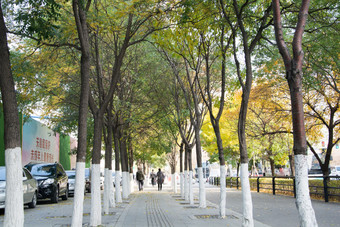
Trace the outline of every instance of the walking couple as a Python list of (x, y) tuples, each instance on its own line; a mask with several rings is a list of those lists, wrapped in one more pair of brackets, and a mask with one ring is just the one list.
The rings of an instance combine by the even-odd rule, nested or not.
[[(159, 191), (162, 190), (162, 185), (164, 182), (165, 176), (163, 172), (162, 172), (160, 168), (157, 174), (154, 174), (153, 169), (152, 172), (150, 175), (150, 176), (152, 180), (152, 183), (154, 186), (155, 178), (157, 178), (158, 188)], [(136, 173), (136, 178), (138, 182), (139, 191), (142, 191), (143, 189), (144, 180), (144, 176), (143, 172), (141, 168), (138, 168), (137, 175)]]

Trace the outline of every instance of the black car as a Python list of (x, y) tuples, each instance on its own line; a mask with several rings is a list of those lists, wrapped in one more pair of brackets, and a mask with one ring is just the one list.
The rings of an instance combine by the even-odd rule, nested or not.
[(38, 199), (45, 199), (49, 198), (54, 203), (58, 203), (59, 197), (62, 197), (63, 201), (68, 199), (69, 186), (68, 183), (68, 177), (64, 169), (61, 164), (57, 163), (28, 163), (25, 167), (30, 171), (32, 175), (38, 182)]

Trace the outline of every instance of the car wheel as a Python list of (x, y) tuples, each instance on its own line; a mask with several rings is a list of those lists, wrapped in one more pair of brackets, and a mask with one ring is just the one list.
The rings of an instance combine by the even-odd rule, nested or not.
[(37, 204), (37, 193), (34, 193), (32, 199), (32, 200), (28, 205), (29, 208), (35, 208)]
[(67, 200), (69, 195), (68, 186), (65, 193), (62, 197), (62, 200)]
[(55, 193), (52, 195), (51, 200), (52, 203), (58, 203), (59, 197), (59, 188), (56, 188)]

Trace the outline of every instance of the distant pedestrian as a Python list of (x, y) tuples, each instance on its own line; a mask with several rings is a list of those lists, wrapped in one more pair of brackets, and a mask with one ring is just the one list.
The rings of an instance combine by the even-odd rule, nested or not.
[(136, 174), (136, 176), (138, 183), (139, 191), (142, 191), (143, 190), (144, 176), (143, 172), (142, 172), (141, 168), (138, 168), (138, 170)]
[(163, 171), (162, 173), (160, 168), (159, 171), (157, 173), (157, 179), (158, 187), (158, 191), (162, 190), (162, 184), (164, 183), (165, 175), (164, 176)]
[(152, 172), (150, 174), (151, 182), (152, 186), (156, 185), (156, 175), (153, 169)]

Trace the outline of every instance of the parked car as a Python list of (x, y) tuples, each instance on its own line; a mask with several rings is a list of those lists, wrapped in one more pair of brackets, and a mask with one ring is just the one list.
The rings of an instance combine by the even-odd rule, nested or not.
[(333, 166), (335, 167), (331, 167), (331, 171), (330, 176), (340, 176), (340, 166)]
[[(31, 208), (35, 208), (37, 203), (38, 184), (37, 182), (26, 168), (23, 168), (23, 196), (24, 204), (29, 206), (27, 207)], [(1, 165), (0, 170), (0, 209), (4, 209), (5, 208), (6, 186), (6, 167)]]
[(58, 203), (59, 197), (62, 197), (63, 201), (68, 199), (69, 184), (68, 186), (68, 177), (62, 165), (56, 162), (57, 163), (30, 163), (25, 166), (31, 173), (34, 178), (38, 181), (38, 199), (45, 199), (49, 198), (54, 203)]
[[(69, 196), (73, 196), (75, 192), (76, 176), (76, 170), (68, 170), (66, 171), (65, 171), (68, 177), (69, 191)], [(86, 194), (86, 190), (87, 192), (86, 185), (86, 180), (85, 178), (84, 194), (85, 196)]]
[(68, 182), (69, 188), (68, 187), (69, 192), (68, 190), (69, 195), (74, 195), (75, 189), (75, 185), (76, 171), (74, 170), (67, 170), (69, 171), (65, 171), (68, 177)]
[(91, 179), (90, 174), (91, 176), (90, 172), (90, 169), (89, 168), (85, 168), (85, 187), (86, 191), (90, 193), (91, 191)]
[[(117, 172), (113, 171), (112, 172), (113, 185), (115, 188), (115, 183), (116, 173)], [(122, 186), (122, 178), (120, 178), (120, 186)]]

